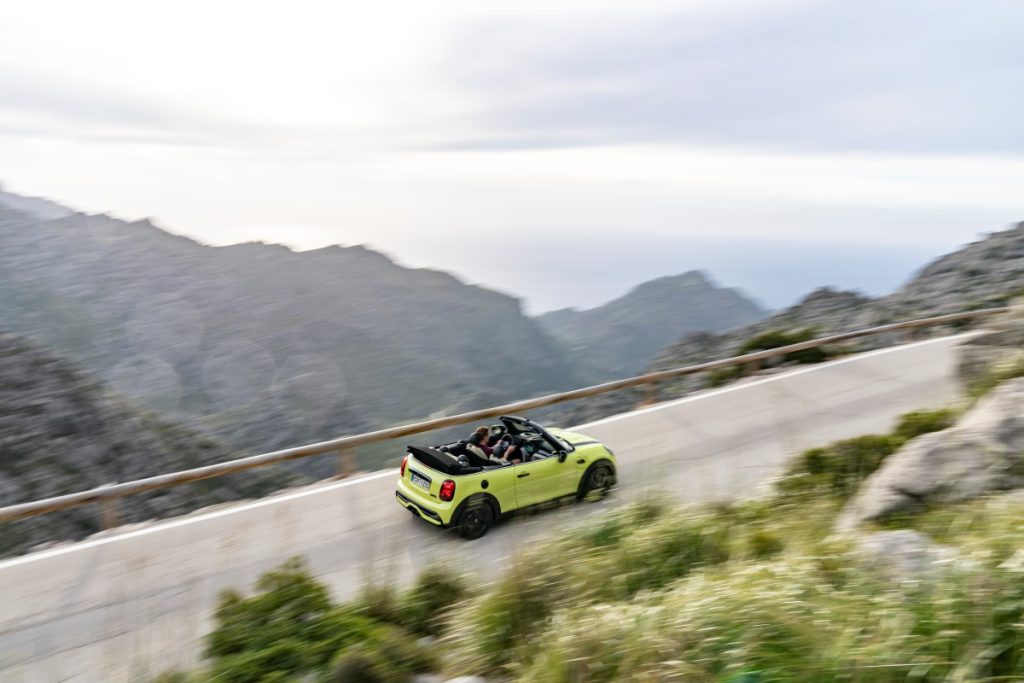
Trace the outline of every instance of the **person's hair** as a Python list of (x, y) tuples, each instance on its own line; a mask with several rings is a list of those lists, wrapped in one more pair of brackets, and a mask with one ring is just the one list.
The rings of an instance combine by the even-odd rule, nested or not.
[(489, 429), (485, 426), (480, 426), (474, 431), (474, 435), (479, 437), (483, 439), (489, 436)]

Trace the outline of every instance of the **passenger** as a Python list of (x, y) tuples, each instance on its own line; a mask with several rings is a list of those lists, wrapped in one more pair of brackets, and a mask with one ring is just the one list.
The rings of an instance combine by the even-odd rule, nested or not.
[(484, 461), (489, 461), (496, 464), (501, 462), (494, 454), (494, 449), (490, 444), (490, 433), (488, 428), (483, 426), (475, 429), (465, 446), (466, 450), (472, 453)]

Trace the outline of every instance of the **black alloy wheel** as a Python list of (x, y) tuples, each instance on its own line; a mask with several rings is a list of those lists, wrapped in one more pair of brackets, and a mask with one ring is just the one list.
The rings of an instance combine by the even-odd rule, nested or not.
[(606, 465), (597, 465), (588, 472), (578, 495), (579, 500), (594, 498), (601, 498), (605, 496), (611, 488), (614, 480), (612, 470)]
[(466, 508), (461, 514), (459, 524), (459, 533), (462, 538), (472, 540), (484, 536), (492, 524), (494, 517), (492, 507), (485, 501), (476, 501), (468, 504)]

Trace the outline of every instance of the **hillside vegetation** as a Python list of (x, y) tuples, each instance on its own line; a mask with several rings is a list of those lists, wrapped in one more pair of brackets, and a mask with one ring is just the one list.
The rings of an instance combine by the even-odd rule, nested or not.
[[(863, 481), (903, 444), (924, 433), (948, 427), (954, 415), (946, 410), (907, 414), (890, 434), (864, 436), (810, 451), (797, 459), (769, 497), (700, 509), (675, 507), (654, 496), (595, 518), (522, 551), (499, 577), (483, 585), (442, 568), (431, 568), (406, 592), (371, 585), (362, 597), (344, 606), (331, 603), (325, 591), (294, 562), (266, 576), (253, 596), (225, 594), (208, 642), (211, 669), (188, 675), (167, 675), (163, 681), (406, 681), (415, 673), (431, 671), (523, 682), (632, 681), (980, 681), (1017, 680), (1024, 671), (1024, 497), (1003, 495), (890, 521), (889, 528), (916, 527), (930, 532), (946, 546), (895, 547), (880, 555), (868, 551), (884, 534), (834, 536), (831, 529), (839, 511)], [(946, 559), (930, 564), (928, 552)]]

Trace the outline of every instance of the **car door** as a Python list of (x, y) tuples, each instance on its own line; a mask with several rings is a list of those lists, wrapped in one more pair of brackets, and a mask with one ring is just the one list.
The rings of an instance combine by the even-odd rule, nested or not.
[(573, 465), (569, 462), (560, 462), (557, 456), (554, 455), (519, 464), (514, 466), (517, 507), (525, 507), (570, 494), (575, 492), (577, 474)]

